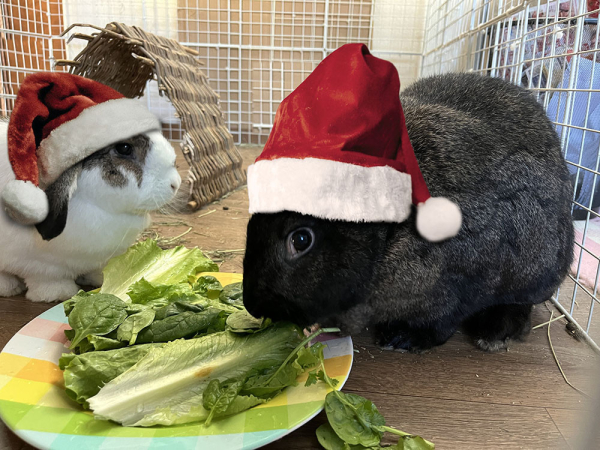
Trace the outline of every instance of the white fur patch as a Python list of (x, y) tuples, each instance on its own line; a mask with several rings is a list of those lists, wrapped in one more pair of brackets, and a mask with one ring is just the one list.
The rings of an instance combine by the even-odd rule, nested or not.
[(1, 195), (3, 206), (8, 215), (15, 221), (24, 225), (33, 225), (41, 222), (47, 217), (49, 210), (48, 200), (45, 193), (31, 182), (19, 180), (11, 180), (6, 185), (3, 190)]
[(61, 125), (51, 132), (49, 136), (42, 140), (38, 149), (38, 162), (40, 169), (40, 186), (44, 189), (51, 184), (68, 168), (106, 146), (142, 133), (161, 129), (160, 121), (140, 101), (127, 98), (122, 98), (108, 101), (85, 109), (76, 118)]
[(389, 166), (365, 167), (334, 161), (312, 158), (299, 159), (282, 158), (274, 160), (262, 160), (248, 167), (249, 213), (273, 213), (287, 210), (326, 219), (356, 222), (402, 222), (410, 215), (412, 200), (410, 175), (398, 171)]
[(455, 236), (460, 230), (462, 223), (462, 215), (460, 209), (457, 204), (446, 198), (442, 197), (432, 197), (425, 202), (418, 205), (416, 223), (417, 229), (421, 236), (431, 242), (438, 242)]

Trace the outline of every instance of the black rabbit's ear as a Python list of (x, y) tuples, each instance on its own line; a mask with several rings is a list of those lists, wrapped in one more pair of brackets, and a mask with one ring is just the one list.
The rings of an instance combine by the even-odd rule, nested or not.
[(49, 209), (48, 215), (45, 220), (35, 226), (44, 240), (49, 241), (57, 237), (63, 232), (67, 222), (68, 210), (70, 199), (74, 189), (76, 181), (81, 169), (79, 165), (67, 170), (51, 185), (45, 190), (48, 199)]

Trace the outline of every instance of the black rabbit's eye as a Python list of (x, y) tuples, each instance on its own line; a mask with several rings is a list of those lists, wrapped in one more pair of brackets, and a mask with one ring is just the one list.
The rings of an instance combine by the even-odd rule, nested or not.
[(122, 156), (131, 156), (133, 153), (133, 147), (131, 144), (125, 143), (119, 143), (115, 145), (115, 149), (118, 154)]
[(288, 240), (288, 248), (292, 256), (293, 257), (297, 257), (307, 252), (311, 249), (314, 242), (314, 234), (312, 230), (308, 228), (301, 228), (294, 231), (289, 235)]

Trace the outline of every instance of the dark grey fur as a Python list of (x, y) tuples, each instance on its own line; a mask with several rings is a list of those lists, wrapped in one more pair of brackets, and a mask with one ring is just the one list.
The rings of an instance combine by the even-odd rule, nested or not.
[[(251, 314), (279, 319), (290, 319), (304, 326), (315, 323), (340, 326), (345, 332), (354, 333), (370, 325), (375, 328), (382, 346), (419, 351), (444, 343), (462, 323), (479, 346), (487, 350), (504, 349), (509, 338), (518, 339), (528, 334), (531, 306), (547, 300), (565, 277), (571, 262), (574, 236), (570, 213), (571, 184), (556, 132), (541, 106), (528, 91), (497, 79), (468, 74), (450, 74), (420, 80), (401, 94), (408, 129), (421, 169), (432, 195), (449, 197), (460, 205), (463, 215), (463, 226), (457, 237), (440, 243), (429, 243), (416, 234), (414, 214), (402, 224), (340, 222), (319, 219), (290, 212), (254, 215), (249, 222), (244, 271), (244, 301)], [(291, 258), (286, 244), (291, 232), (302, 227), (309, 227), (316, 233), (313, 248), (301, 258)]]

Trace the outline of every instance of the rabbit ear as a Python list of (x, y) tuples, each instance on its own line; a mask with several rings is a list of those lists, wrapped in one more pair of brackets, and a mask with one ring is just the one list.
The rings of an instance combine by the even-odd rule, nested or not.
[(44, 240), (49, 241), (60, 235), (63, 231), (66, 225), (70, 198), (76, 186), (76, 181), (81, 169), (81, 164), (68, 169), (51, 185), (45, 191), (49, 205), (49, 212), (45, 220), (35, 225), (38, 231)]

